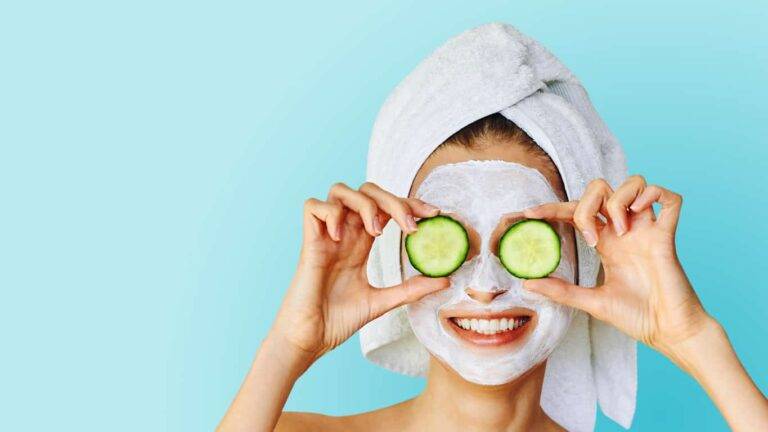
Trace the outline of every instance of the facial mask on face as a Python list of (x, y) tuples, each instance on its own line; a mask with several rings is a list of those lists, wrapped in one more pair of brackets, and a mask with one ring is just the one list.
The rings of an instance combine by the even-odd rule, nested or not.
[[(511, 275), (502, 265), (490, 243), (492, 234), (500, 224), (503, 215), (548, 202), (560, 201), (544, 176), (536, 170), (520, 164), (501, 161), (469, 161), (436, 167), (419, 186), (416, 197), (441, 209), (442, 213), (455, 214), (464, 220), (467, 228), (478, 232), (481, 241), (479, 253), (467, 261), (450, 276), (451, 287), (407, 306), (409, 321), (416, 336), (428, 351), (469, 381), (484, 385), (496, 385), (510, 382), (547, 358), (565, 334), (570, 324), (573, 310), (522, 288), (522, 280)], [(512, 343), (495, 346), (480, 346), (461, 338), (445, 318), (460, 311), (461, 316), (470, 317), (476, 314), (500, 313), (521, 307), (535, 311), (534, 319), (527, 323), (523, 338)], [(551, 275), (574, 282), (575, 253), (569, 242), (562, 241), (562, 258), (558, 267)], [(486, 305), (468, 296), (467, 288), (480, 292), (488, 292), (498, 294)], [(403, 266), (407, 278), (419, 274), (406, 259)], [(560, 224), (555, 226), (562, 239), (569, 232)], [(440, 318), (441, 311), (446, 315)]]

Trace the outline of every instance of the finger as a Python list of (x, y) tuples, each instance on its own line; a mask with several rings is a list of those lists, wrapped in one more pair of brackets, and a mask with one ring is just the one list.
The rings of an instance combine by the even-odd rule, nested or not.
[(403, 283), (387, 288), (373, 288), (371, 306), (372, 319), (377, 317), (385, 313), (390, 310), (405, 304), (414, 302), (429, 294), (442, 290), (450, 286), (450, 279), (446, 277), (438, 278), (433, 278), (420, 275), (407, 279)]
[(379, 208), (392, 217), (398, 224), (405, 233), (411, 233), (416, 231), (417, 226), (410, 207), (404, 200), (379, 187), (378, 185), (370, 182), (366, 182), (360, 187), (359, 191), (370, 197), (375, 201)]
[[(575, 228), (579, 228), (574, 219), (575, 211), (579, 203), (578, 201), (571, 201), (569, 202), (556, 202), (543, 204), (526, 209), (521, 212), (526, 218), (542, 219), (550, 221), (567, 223)], [(598, 232), (604, 226), (604, 222), (598, 218), (595, 221)]]
[(379, 209), (379, 213), (377, 215), (377, 228), (379, 228), (383, 233), (383, 229), (391, 219), (391, 216)]
[(579, 201), (574, 213), (573, 219), (581, 232), (584, 238), (590, 246), (595, 247), (598, 241), (599, 226), (598, 225), (599, 220), (598, 215), (602, 214), (606, 217), (610, 216), (607, 210), (606, 203), (607, 199), (612, 195), (613, 191), (610, 185), (604, 179), (600, 178), (591, 181)]
[(659, 202), (662, 207), (656, 221), (657, 224), (670, 232), (675, 232), (677, 227), (683, 199), (681, 195), (657, 185), (651, 185), (646, 188), (629, 207), (634, 211), (641, 211), (651, 206), (655, 202)]
[(415, 198), (406, 198), (405, 200), (408, 205), (411, 209), (414, 216), (419, 217), (430, 217), (435, 216), (440, 212), (439, 208), (425, 202), (419, 199)]
[(522, 213), (526, 218), (534, 218), (565, 222), (575, 226), (573, 218), (575, 210), (578, 204), (578, 201), (571, 201), (569, 202), (557, 202), (547, 203), (525, 209)]
[[(656, 217), (655, 212), (652, 206), (647, 207), (643, 209), (637, 208), (638, 207), (633, 208), (632, 205), (637, 200), (637, 196), (628, 207), (630, 222), (631, 225), (635, 225), (639, 226), (640, 222), (641, 223), (647, 224), (656, 222)], [(645, 185), (642, 190), (638, 193), (638, 197), (644, 192), (648, 185)], [(628, 228), (632, 230), (632, 227)]]
[(555, 302), (582, 310), (599, 319), (603, 319), (602, 306), (604, 303), (599, 291), (593, 288), (587, 288), (572, 284), (560, 278), (554, 277), (548, 277), (546, 278), (523, 280), (523, 287), (529, 291), (541, 294)]
[(381, 234), (381, 228), (377, 219), (377, 215), (379, 211), (375, 201), (368, 196), (352, 189), (343, 183), (336, 183), (331, 188), (328, 195), (328, 201), (342, 204), (359, 215), (367, 232), (372, 236), (377, 236)]
[[(328, 234), (330, 238), (336, 241), (340, 241), (342, 234), (342, 228), (344, 217), (344, 209), (342, 205), (335, 203), (330, 203), (313, 198), (305, 200), (304, 210), (305, 226), (309, 225), (312, 226), (314, 222), (310, 218), (320, 221), (324, 223)], [(321, 231), (314, 231), (319, 235)]]
[[(578, 201), (572, 201), (568, 202), (560, 202), (546, 203), (526, 209), (521, 213), (526, 217), (531, 218), (542, 219), (567, 223), (580, 230), (573, 218), (577, 207), (579, 203)], [(599, 232), (605, 224), (599, 217), (595, 219), (596, 232)], [(589, 245), (594, 247), (596, 240), (591, 244), (592, 238), (587, 239), (585, 236), (585, 240)]]
[(639, 175), (634, 175), (627, 178), (623, 184), (608, 198), (606, 205), (609, 216), (613, 222), (614, 228), (617, 235), (622, 236), (629, 228), (629, 218), (627, 212), (627, 208), (643, 190), (646, 185), (645, 179)]

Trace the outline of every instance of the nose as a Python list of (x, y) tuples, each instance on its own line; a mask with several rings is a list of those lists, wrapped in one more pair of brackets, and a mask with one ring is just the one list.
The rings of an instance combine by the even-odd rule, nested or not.
[(486, 304), (490, 303), (493, 299), (502, 294), (505, 291), (497, 291), (493, 292), (477, 290), (467, 287), (465, 291), (469, 297), (476, 301), (481, 303)]

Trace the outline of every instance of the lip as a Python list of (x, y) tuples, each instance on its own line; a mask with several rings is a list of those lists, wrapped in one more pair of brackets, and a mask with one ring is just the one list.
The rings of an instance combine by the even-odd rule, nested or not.
[[(528, 336), (537, 325), (537, 313), (530, 309), (519, 307), (500, 311), (452, 310), (440, 311), (440, 323), (449, 333), (453, 335), (463, 343), (471, 347), (492, 348), (502, 348), (506, 351), (518, 348), (524, 344)], [(503, 331), (493, 334), (485, 334), (461, 328), (454, 319), (473, 318), (490, 320), (503, 318), (512, 319), (528, 318), (528, 321), (516, 329)]]

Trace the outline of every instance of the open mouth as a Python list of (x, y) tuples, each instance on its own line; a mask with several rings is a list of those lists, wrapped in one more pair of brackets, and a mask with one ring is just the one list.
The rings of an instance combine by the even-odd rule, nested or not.
[(511, 310), (489, 314), (453, 313), (448, 312), (443, 317), (444, 324), (461, 339), (474, 345), (487, 346), (505, 346), (513, 344), (521, 344), (524, 338), (535, 325), (535, 312), (524, 308), (518, 308)]

